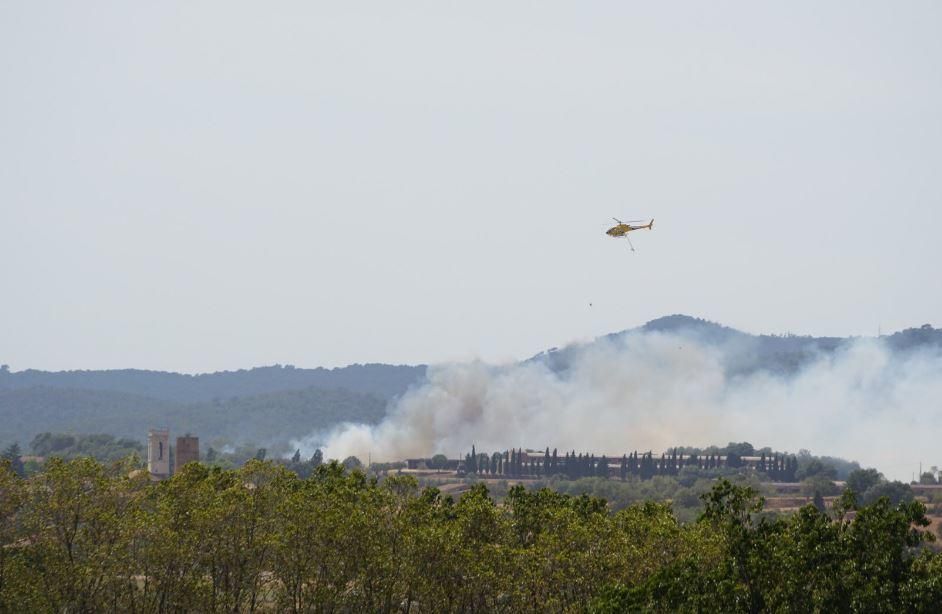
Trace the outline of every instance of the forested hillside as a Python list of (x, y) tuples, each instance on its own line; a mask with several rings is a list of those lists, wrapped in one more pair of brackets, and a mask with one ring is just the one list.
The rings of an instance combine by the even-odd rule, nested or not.
[(286, 442), (297, 435), (328, 428), (342, 421), (374, 423), (384, 415), (386, 402), (378, 397), (342, 389), (310, 388), (196, 403), (180, 403), (120, 392), (39, 387), (23, 389), (0, 390), (0, 438), (3, 445), (17, 441), (25, 445), (41, 432), (105, 433), (142, 441), (150, 427), (169, 427), (176, 435), (188, 431), (198, 435), (207, 443), (221, 437), (234, 443), (249, 442), (264, 444), (271, 442)]
[(177, 373), (131, 369), (111, 370), (86, 370), (51, 372), (30, 369), (16, 372), (0, 368), (0, 389), (14, 389), (46, 387), (87, 390), (106, 390), (183, 403), (188, 403), (310, 388), (341, 388), (386, 399), (390, 399), (401, 394), (425, 375), (425, 366), (416, 366), (373, 364), (358, 364), (334, 369), (304, 369), (280, 365), (193, 375)]
[[(763, 371), (783, 375), (794, 373), (810, 361), (833, 353), (860, 339), (856, 337), (817, 337), (791, 334), (775, 335), (753, 335), (703, 319), (677, 314), (654, 319), (640, 327), (612, 333), (587, 344), (574, 344), (540, 353), (530, 359), (544, 362), (557, 372), (567, 369), (575, 353), (598, 341), (605, 341), (631, 344), (632, 335), (651, 332), (673, 334), (686, 338), (706, 346), (721, 349), (727, 371), (731, 375)], [(918, 350), (942, 351), (942, 331), (927, 324), (881, 337), (877, 340), (894, 352), (901, 354)]]
[[(143, 440), (148, 427), (167, 426), (177, 433), (192, 431), (208, 441), (218, 438), (259, 444), (284, 443), (295, 437), (346, 422), (374, 423), (383, 417), (387, 403), (425, 380), (426, 366), (368, 364), (332, 369), (302, 369), (289, 366), (276, 366), (194, 375), (129, 369), (121, 370), (49, 372), (34, 370), (14, 371), (0, 366), (0, 446), (19, 441), (24, 445), (40, 432), (104, 433)], [(674, 315), (654, 320), (641, 327), (614, 333), (594, 342), (632, 343), (632, 335), (656, 332), (676, 334), (708, 346), (720, 348), (727, 371), (734, 374), (763, 370), (780, 374), (792, 373), (812, 359), (837, 352), (855, 339), (828, 337), (753, 335), (704, 320), (682, 315)], [(926, 325), (883, 337), (879, 341), (898, 354), (917, 351), (939, 352), (942, 347), (942, 331)], [(532, 357), (558, 371), (564, 371), (581, 346), (572, 345)]]

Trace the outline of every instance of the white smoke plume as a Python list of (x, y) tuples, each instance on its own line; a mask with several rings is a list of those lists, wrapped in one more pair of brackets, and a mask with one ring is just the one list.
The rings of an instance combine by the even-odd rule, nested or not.
[(764, 371), (729, 376), (727, 366), (741, 359), (732, 348), (699, 343), (691, 336), (639, 331), (615, 339), (601, 340), (572, 351), (568, 368), (557, 373), (539, 361), (496, 367), (477, 362), (429, 368), (427, 382), (405, 394), (379, 425), (345, 424), (331, 432), (313, 434), (292, 444), (309, 453), (322, 446), (326, 457), (342, 459), (349, 455), (386, 461), (443, 453), (452, 458), (462, 456), (475, 445), (478, 451), (488, 452), (512, 447), (553, 448), (617, 455), (634, 450), (660, 452), (677, 445), (705, 447), (739, 440), (794, 453), (803, 447), (821, 455), (841, 456), (879, 469), (891, 478), (909, 480), (921, 461), (925, 467), (942, 464), (942, 450), (937, 433), (942, 424), (942, 357), (936, 352), (894, 354), (878, 340), (860, 340), (808, 361), (792, 375), (774, 375)]

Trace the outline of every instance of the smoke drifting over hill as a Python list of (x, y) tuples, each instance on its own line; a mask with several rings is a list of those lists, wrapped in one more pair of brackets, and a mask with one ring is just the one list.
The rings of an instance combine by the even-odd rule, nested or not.
[(379, 425), (345, 424), (327, 433), (316, 433), (295, 443), (306, 452), (322, 446), (328, 458), (371, 455), (373, 460), (397, 460), (441, 452), (453, 457), (468, 452), (473, 442), (479, 451), (546, 446), (618, 455), (632, 449), (661, 451), (676, 445), (704, 446), (744, 440), (781, 450), (812, 449), (815, 453), (844, 456), (878, 468), (892, 478), (909, 479), (918, 462), (941, 465), (936, 429), (942, 422), (942, 357), (936, 347), (897, 353), (880, 340), (853, 340), (832, 351), (810, 356), (788, 374), (760, 370), (741, 371), (729, 367), (743, 364), (743, 346), (735, 343), (706, 343), (696, 334), (637, 331), (569, 349), (565, 368), (553, 370), (541, 359), (499, 368), (478, 362), (429, 368), (427, 382), (405, 394)]

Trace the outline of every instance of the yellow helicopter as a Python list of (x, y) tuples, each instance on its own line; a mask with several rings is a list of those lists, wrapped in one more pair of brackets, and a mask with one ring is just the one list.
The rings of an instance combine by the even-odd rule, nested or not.
[(650, 219), (649, 224), (635, 225), (631, 224), (639, 224), (645, 220), (631, 220), (627, 223), (612, 217), (618, 224), (607, 230), (606, 234), (614, 238), (625, 238), (633, 252), (635, 250), (628, 236), (629, 232), (642, 229), (653, 229), (654, 218)]

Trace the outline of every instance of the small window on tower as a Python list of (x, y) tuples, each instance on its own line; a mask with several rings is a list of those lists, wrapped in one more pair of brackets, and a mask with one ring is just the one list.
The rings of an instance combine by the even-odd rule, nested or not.
[(162, 442), (159, 442), (159, 449), (158, 460), (162, 460), (163, 456), (163, 446)]

